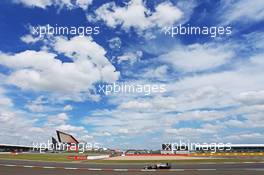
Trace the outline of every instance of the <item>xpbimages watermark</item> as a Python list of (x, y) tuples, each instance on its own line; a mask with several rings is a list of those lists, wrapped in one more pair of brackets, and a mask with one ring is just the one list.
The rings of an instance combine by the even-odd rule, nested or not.
[(162, 150), (165, 151), (170, 151), (173, 153), (176, 151), (202, 151), (200, 152), (206, 151), (210, 151), (211, 153), (215, 153), (220, 151), (230, 151), (231, 149), (231, 143), (205, 143), (207, 142), (201, 143), (195, 143), (188, 141), (184, 141), (180, 140), (179, 142), (175, 142), (167, 143), (162, 145)]
[(164, 84), (134, 84), (118, 83), (115, 83), (111, 84), (107, 84), (105, 85), (99, 84), (97, 89), (99, 94), (109, 95), (112, 94), (118, 94), (116, 93), (123, 94), (134, 94), (136, 93), (146, 95), (150, 95), (154, 93), (165, 93), (166, 91), (166, 85)]
[(36, 152), (37, 151), (41, 153), (47, 152), (48, 151), (52, 152), (53, 151), (72, 151), (80, 153), (84, 153), (86, 151), (97, 150), (103, 147), (102, 146), (100, 143), (87, 143), (89, 142), (83, 143), (73, 143), (69, 144), (65, 143), (53, 143), (48, 140), (48, 142), (37, 143), (33, 143), (32, 147), (32, 151)]
[(60, 26), (56, 24), (54, 25), (46, 24), (48, 25), (40, 26), (30, 26), (32, 35), (36, 36), (37, 37), (43, 37), (46, 35), (52, 35), (56, 36), (60, 35), (69, 36), (67, 35), (76, 36), (85, 36), (96, 35), (100, 34), (100, 27), (96, 26)]
[(184, 25), (181, 24), (177, 26), (168, 26), (163, 28), (163, 31), (166, 36), (169, 36), (173, 38), (182, 35), (202, 35), (209, 36), (212, 38), (214, 38), (218, 36), (222, 36), (226, 35), (227, 36), (232, 34), (232, 27), (230, 26), (209, 26), (211, 27), (205, 26), (191, 26), (190, 24)]

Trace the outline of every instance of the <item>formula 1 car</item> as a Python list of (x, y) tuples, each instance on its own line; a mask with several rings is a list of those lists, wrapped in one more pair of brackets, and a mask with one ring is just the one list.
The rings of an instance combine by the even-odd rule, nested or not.
[(170, 169), (171, 167), (172, 166), (168, 163), (157, 163), (159, 164), (154, 164), (145, 166), (144, 169)]

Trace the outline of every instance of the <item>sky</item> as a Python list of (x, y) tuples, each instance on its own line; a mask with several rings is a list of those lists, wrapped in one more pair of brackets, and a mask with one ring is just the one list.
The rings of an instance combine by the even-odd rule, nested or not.
[[(108, 148), (140, 148), (159, 149), (162, 143), (175, 142), (180, 140), (198, 143), (263, 143), (264, 133), (264, 0), (213, 0), (118, 0), (114, 1), (92, 0), (1, 0), (0, 6), (0, 143), (21, 144), (29, 145), (33, 142), (45, 142), (55, 135), (56, 129), (72, 134), (81, 141), (93, 143), (97, 142)], [(146, 93), (136, 92), (114, 92), (106, 94), (101, 88), (111, 87), (112, 84), (149, 87), (162, 87), (162, 91)], [(178, 26), (213, 27), (226, 30), (214, 35), (209, 33), (201, 34), (173, 34)], [(73, 33), (53, 34), (47, 33), (40, 35), (48, 26), (65, 28), (89, 27), (89, 34)], [(229, 26), (230, 34), (226, 31)]]

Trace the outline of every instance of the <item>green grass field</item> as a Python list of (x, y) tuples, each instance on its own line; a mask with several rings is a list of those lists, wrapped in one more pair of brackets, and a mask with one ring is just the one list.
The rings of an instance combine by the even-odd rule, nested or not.
[(0, 159), (7, 159), (22, 160), (26, 160), (43, 161), (47, 161), (64, 162), (69, 162), (74, 160), (69, 159), (68, 156), (73, 155), (75, 154), (72, 154), (40, 154), (20, 154), (16, 155), (8, 154), (0, 154)]
[(96, 163), (100, 163), (117, 164), (123, 163), (126, 164), (135, 164), (140, 163), (138, 164), (153, 163), (176, 163), (174, 164), (183, 163), (191, 163), (189, 164), (196, 163), (215, 163), (232, 162), (237, 162), (235, 163), (244, 162), (260, 162), (264, 160), (262, 159), (255, 158), (257, 159), (251, 158), (245, 158), (241, 159), (237, 158), (218, 158), (216, 159), (202, 159), (184, 160), (95, 160), (92, 162)]
[[(255, 161), (253, 162), (263, 161), (264, 159), (260, 157), (253, 157), (233, 158), (222, 158), (206, 159), (200, 158), (202, 159), (184, 160), (90, 160), (80, 161), (82, 160), (75, 161), (67, 157), (71, 155), (77, 155), (75, 154), (20, 154), (16, 155), (8, 154), (0, 154), (0, 159), (24, 160), (40, 161), (57, 162), (78, 162), (89, 163), (120, 164), (133, 164), (140, 163), (138, 164), (155, 163), (161, 163), (165, 162), (172, 163), (213, 163), (234, 162), (250, 162)], [(79, 154), (79, 156), (85, 156), (85, 154)]]

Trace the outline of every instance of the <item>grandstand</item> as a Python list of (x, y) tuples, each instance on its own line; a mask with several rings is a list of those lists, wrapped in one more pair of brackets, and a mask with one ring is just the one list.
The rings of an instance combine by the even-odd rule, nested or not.
[(162, 147), (161, 154), (177, 154), (196, 153), (212, 153), (210, 152), (219, 153), (229, 153), (227, 152), (234, 153), (251, 153), (264, 152), (264, 144), (218, 144), (195, 144), (190, 146), (186, 145), (176, 145), (176, 146), (170, 143), (165, 143), (167, 144), (162, 144)]

